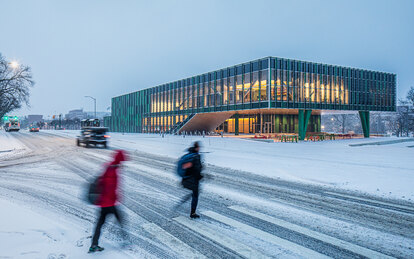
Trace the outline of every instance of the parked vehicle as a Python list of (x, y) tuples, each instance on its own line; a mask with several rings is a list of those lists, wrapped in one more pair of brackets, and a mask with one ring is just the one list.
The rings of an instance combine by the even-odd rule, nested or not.
[(108, 128), (100, 126), (100, 122), (99, 119), (90, 119), (86, 120), (82, 120), (81, 123), (82, 128), (81, 129), (81, 135), (77, 137), (77, 145), (79, 146), (84, 143), (86, 147), (90, 147), (90, 145), (95, 145), (93, 146), (102, 145), (105, 149), (107, 146), (107, 140), (109, 137), (107, 134)]

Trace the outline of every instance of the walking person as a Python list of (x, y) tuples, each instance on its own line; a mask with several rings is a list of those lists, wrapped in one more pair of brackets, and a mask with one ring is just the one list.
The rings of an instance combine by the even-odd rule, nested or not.
[(115, 151), (113, 161), (106, 165), (105, 170), (102, 176), (98, 178), (97, 187), (99, 190), (99, 196), (95, 204), (100, 207), (100, 215), (96, 225), (92, 241), (91, 247), (89, 249), (89, 253), (104, 250), (104, 248), (99, 246), (98, 243), (101, 232), (101, 228), (105, 222), (107, 215), (112, 214), (115, 216), (122, 229), (123, 229), (123, 222), (122, 217), (117, 206), (117, 201), (119, 200), (119, 196), (118, 192), (119, 188), (119, 174), (121, 163), (126, 160), (126, 156), (125, 152), (121, 150)]
[(191, 198), (192, 198), (191, 204), (191, 208), (190, 217), (193, 218), (199, 218), (200, 216), (196, 213), (196, 209), (198, 204), (199, 190), (199, 183), (203, 176), (201, 172), (203, 168), (201, 161), (201, 158), (199, 153), (200, 149), (200, 145), (199, 142), (194, 142), (192, 147), (188, 149), (189, 153), (185, 155), (180, 159), (181, 163), (179, 161), (179, 166), (184, 170), (184, 174), (182, 178), (182, 183), (183, 187), (192, 191), (192, 192), (184, 197), (178, 205), (182, 204)]

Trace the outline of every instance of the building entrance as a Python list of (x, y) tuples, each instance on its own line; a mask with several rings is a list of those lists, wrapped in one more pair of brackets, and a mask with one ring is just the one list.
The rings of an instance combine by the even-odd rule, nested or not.
[(263, 129), (263, 133), (269, 134), (267, 133), (272, 133), (272, 123), (270, 122), (264, 122)]
[[(294, 114), (238, 114), (237, 116), (233, 116), (227, 120), (215, 130), (219, 131), (223, 131), (226, 133), (236, 133), (236, 124), (238, 124), (238, 134), (249, 134), (261, 133), (265, 134), (276, 133), (298, 133), (298, 115)], [(307, 132), (320, 132), (320, 115), (311, 115), (308, 122)]]

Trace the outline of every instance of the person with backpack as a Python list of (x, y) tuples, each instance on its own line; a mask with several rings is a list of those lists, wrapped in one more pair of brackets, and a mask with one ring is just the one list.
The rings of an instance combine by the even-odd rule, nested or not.
[(93, 237), (91, 246), (89, 249), (89, 253), (100, 251), (104, 250), (104, 248), (99, 246), (98, 243), (102, 227), (105, 222), (107, 215), (112, 214), (115, 216), (122, 229), (123, 229), (123, 221), (118, 208), (117, 203), (119, 199), (118, 188), (119, 190), (119, 173), (120, 167), (122, 162), (126, 161), (126, 156), (125, 152), (121, 150), (115, 151), (113, 161), (106, 165), (104, 173), (95, 181), (96, 189), (98, 193), (94, 204), (100, 207), (100, 215), (96, 225)]
[(202, 166), (200, 154), (199, 155), (200, 146), (199, 142), (194, 142), (192, 147), (188, 149), (189, 152), (182, 157), (179, 161), (177, 167), (178, 173), (182, 178), (182, 186), (187, 189), (191, 190), (193, 192), (190, 194), (185, 196), (178, 205), (180, 205), (187, 201), (191, 197), (192, 197), (190, 217), (193, 218), (199, 218), (200, 216), (196, 214), (196, 210), (198, 202), (199, 190), (199, 183), (203, 176), (201, 173), (203, 166)]

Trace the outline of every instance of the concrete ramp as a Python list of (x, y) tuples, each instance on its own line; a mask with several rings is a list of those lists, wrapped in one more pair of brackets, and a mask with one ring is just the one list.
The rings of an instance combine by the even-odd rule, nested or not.
[(236, 112), (218, 112), (214, 113), (199, 113), (197, 114), (186, 123), (179, 131), (180, 132), (191, 132), (198, 131), (202, 132), (203, 131), (207, 132), (212, 131), (214, 130), (226, 120), (230, 118)]

